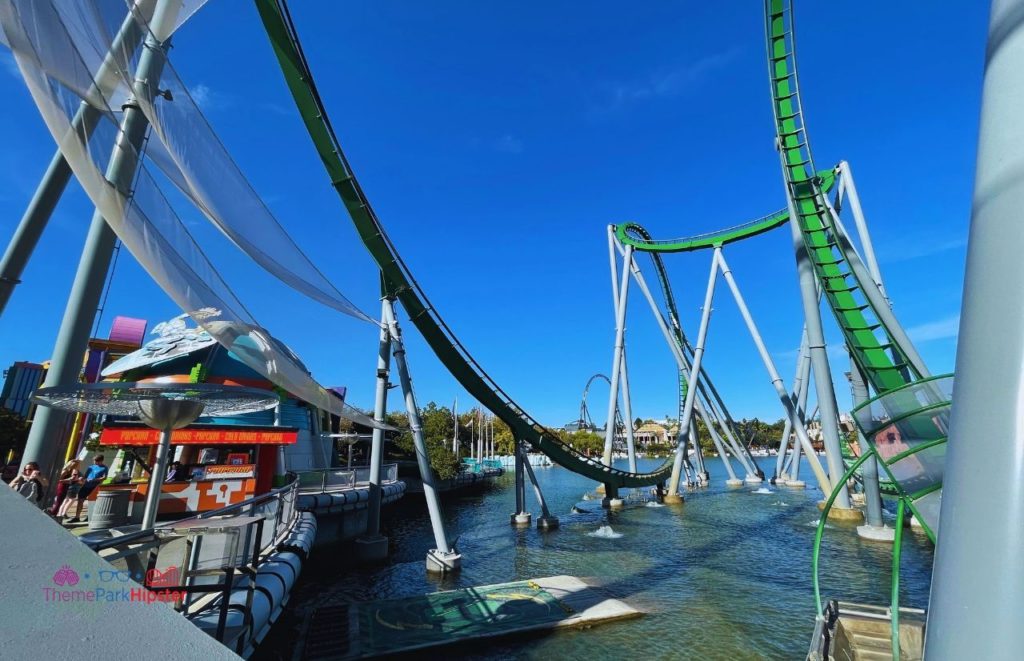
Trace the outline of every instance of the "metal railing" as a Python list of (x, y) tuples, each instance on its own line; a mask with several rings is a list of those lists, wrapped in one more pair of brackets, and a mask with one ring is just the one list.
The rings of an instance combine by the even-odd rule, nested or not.
[[(263, 557), (275, 550), (290, 532), (300, 513), (296, 507), (300, 484), (298, 476), (290, 472), (287, 485), (236, 504), (177, 521), (164, 523), (151, 530), (144, 530), (100, 541), (82, 540), (108, 562), (122, 561), (127, 568), (127, 575), (134, 577), (151, 592), (174, 595), (174, 607), (190, 617), (212, 612), (217, 614), (214, 636), (222, 642), (229, 643), (225, 638), (228, 614), (232, 607), (229, 597), (242, 578), (247, 592), (241, 630), (235, 630), (235, 651), (239, 653), (249, 637), (253, 636), (251, 606), (257, 568)], [(209, 595), (195, 603), (194, 596)]]
[[(297, 472), (298, 480), (298, 488), (301, 493), (324, 493), (349, 489), (369, 484), (370, 466), (356, 466), (351, 468), (341, 469), (320, 469)], [(397, 482), (398, 463), (382, 464), (380, 476), (380, 483), (385, 484)]]
[[(259, 548), (261, 553), (269, 548), (270, 544), (289, 529), (298, 513), (296, 506), (296, 498), (299, 487), (299, 481), (294, 473), (288, 473), (291, 480), (288, 484), (261, 495), (216, 510), (200, 513), (191, 518), (204, 520), (232, 516), (259, 516), (267, 520), (262, 533)], [(110, 549), (122, 549), (115, 554), (102, 556), (108, 559), (120, 559), (155, 547), (153, 541), (159, 546), (154, 530), (141, 530), (135, 532), (103, 540), (82, 540), (85, 544), (98, 553)], [(123, 547), (139, 544), (139, 548), (128, 550)], [(162, 525), (158, 525), (155, 530), (160, 530)]]

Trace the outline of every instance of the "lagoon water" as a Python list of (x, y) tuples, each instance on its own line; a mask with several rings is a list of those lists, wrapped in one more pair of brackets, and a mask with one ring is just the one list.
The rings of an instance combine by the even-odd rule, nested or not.
[[(302, 646), (304, 624), (316, 608), (356, 601), (401, 597), (440, 590), (565, 574), (598, 579), (609, 593), (646, 612), (644, 617), (588, 629), (471, 643), (415, 655), (420, 658), (600, 660), (605, 658), (768, 659), (802, 659), (806, 655), (814, 619), (811, 554), (821, 492), (812, 486), (813, 476), (805, 464), (801, 471), (809, 489), (797, 491), (766, 485), (726, 488), (726, 472), (717, 458), (707, 461), (713, 485), (687, 494), (684, 506), (652, 507), (637, 501), (614, 513), (601, 509), (599, 500), (582, 499), (595, 484), (561, 467), (535, 469), (551, 511), (560, 518), (561, 528), (550, 533), (509, 527), (509, 516), (515, 505), (511, 471), (480, 493), (446, 497), (442, 504), (449, 533), (463, 554), (463, 572), (444, 581), (429, 577), (424, 570), (424, 555), (433, 544), (424, 502), (411, 496), (385, 511), (385, 532), (391, 538), (392, 554), (388, 564), (375, 568), (356, 568), (344, 550), (318, 549), (304, 569), (288, 607), (254, 658), (268, 660), (291, 659)], [(829, 523), (822, 551), (822, 597), (888, 604), (892, 546), (859, 540), (853, 527)], [(901, 605), (922, 607), (927, 603), (933, 548), (923, 534), (909, 528), (904, 538)], [(757, 458), (766, 474), (772, 474), (775, 458)], [(655, 468), (661, 461), (639, 460), (641, 471)], [(528, 503), (536, 519), (540, 511), (528, 490)]]

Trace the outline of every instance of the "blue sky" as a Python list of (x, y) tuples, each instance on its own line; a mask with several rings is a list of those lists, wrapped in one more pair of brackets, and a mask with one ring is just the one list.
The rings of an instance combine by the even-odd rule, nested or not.
[[(605, 228), (610, 223), (637, 220), (659, 237), (682, 236), (732, 225), (785, 206), (775, 151), (759, 6), (751, 3), (617, 3), (472, 3), (294, 3), (293, 16), (343, 146), (378, 214), (433, 303), (476, 358), (521, 405), (549, 425), (575, 419), (583, 386), (590, 374), (610, 371), (614, 335)], [(797, 9), (799, 61), (806, 119), (817, 165), (851, 162), (894, 308), (934, 374), (953, 369), (973, 175), (987, 12), (984, 3), (939, 2), (927, 6), (800, 3)], [(375, 269), (329, 184), (291, 102), (253, 6), (243, 2), (215, 2), (203, 8), (176, 36), (171, 58), (235, 159), (298, 242), (353, 301), (374, 316), (379, 310)], [(324, 385), (348, 385), (351, 404), (371, 405), (376, 347), (375, 329), (306, 301), (263, 273), (188, 209), (180, 209), (210, 256), (258, 319), (294, 348)], [(92, 209), (74, 186), (61, 203), (0, 324), (0, 365), (49, 357)], [(725, 250), (732, 269), (785, 379), (791, 379), (802, 319), (789, 231), (779, 230)], [(0, 61), (0, 118), (5, 144), (0, 154), (0, 234), (6, 242), (53, 151), (53, 143), (5, 52)], [(725, 288), (717, 296), (705, 363), (736, 416), (781, 417), (780, 407)], [(675, 414), (676, 386), (672, 360), (642, 299), (631, 299), (627, 342), (635, 413), (646, 418)], [(120, 259), (99, 331), (104, 336), (115, 313), (162, 321), (178, 311), (125, 252)], [(410, 362), (419, 399), (471, 403), (406, 322)], [(667, 258), (684, 324), (695, 337), (710, 255), (701, 253)], [(824, 311), (841, 407), (850, 401), (842, 374), (847, 367), (833, 319)], [(608, 391), (595, 385), (589, 407), (603, 416)]]

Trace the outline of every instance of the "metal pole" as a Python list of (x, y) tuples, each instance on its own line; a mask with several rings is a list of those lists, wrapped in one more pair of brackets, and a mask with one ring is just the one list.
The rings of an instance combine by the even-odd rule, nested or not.
[[(866, 513), (865, 522), (867, 526), (876, 527), (883, 527), (882, 508), (877, 460), (873, 457), (863, 463), (860, 470), (863, 483)], [(869, 395), (865, 378), (851, 355), (850, 364), (850, 379), (852, 400), (855, 407), (867, 401)], [(865, 437), (857, 430), (861, 452), (866, 452), (869, 448)]]
[[(381, 490), (380, 478), (383, 456), (384, 431), (375, 427), (372, 431), (369, 483), (368, 518), (366, 537), (377, 537), (380, 533)], [(391, 358), (391, 342), (386, 309), (390, 304), (386, 299), (382, 301), (381, 320), (382, 324), (379, 337), (375, 390), (374, 419), (379, 422), (384, 422), (386, 414), (388, 382)]]
[(845, 193), (848, 200), (863, 251), (866, 265), (883, 297), (888, 301), (888, 297), (885, 291), (881, 273), (860, 201), (855, 185), (851, 167), (846, 160), (839, 162), (840, 178), (839, 194)]
[[(721, 247), (716, 247), (712, 258), (700, 324), (688, 380), (689, 384), (683, 410), (680, 421), (680, 435), (688, 432), (697, 393), (697, 383), (712, 307), (715, 285), (718, 273), (717, 257), (721, 251)], [(683, 449), (678, 446), (668, 487), (668, 495), (677, 495), (682, 468), (683, 454)]]
[[(634, 259), (632, 266), (632, 273), (634, 278), (650, 307), (657, 323), (676, 361), (679, 370), (685, 372), (690, 370), (690, 363), (673, 337), (667, 322), (661, 313)], [(695, 453), (697, 468), (703, 481), (707, 482), (708, 474), (703, 459), (703, 453), (695, 434), (693, 434), (692, 443)], [(687, 436), (683, 431), (682, 419), (679, 420), (680, 430), (677, 435), (677, 452), (681, 451), (685, 459), (687, 452), (686, 442)], [(706, 417), (704, 410), (699, 400), (695, 400), (694, 407), (697, 413), (702, 416), (706, 425), (710, 424)], [(694, 425), (690, 426), (691, 433)]]
[(152, 530), (155, 524), (158, 513), (160, 499), (168, 464), (169, 447), (173, 429), (167, 428), (160, 431), (160, 438), (150, 480), (142, 518), (141, 530)]
[[(777, 456), (775, 475), (776, 479), (784, 478), (783, 467), (789, 444), (789, 439), (792, 429), (792, 424), (790, 420), (786, 418), (783, 432)], [(801, 336), (801, 340), (797, 358), (791, 398), (796, 399), (799, 393), (800, 383), (804, 354), (807, 350), (807, 338), (806, 325), (805, 323)]]
[(428, 457), (418, 408), (413, 390), (406, 359), (406, 353), (394, 309), (393, 300), (386, 298), (383, 310), (390, 333), (394, 359), (399, 375), (415, 449), (418, 464), (434, 538), (437, 548), (428, 553), (427, 568), (433, 571), (450, 571), (458, 568), (461, 557), (451, 549), (444, 527), (443, 517), (435, 482), (435, 476)]
[[(805, 352), (803, 356), (799, 388), (793, 399), (796, 403), (799, 423), (806, 429), (806, 409), (810, 388), (810, 359), (809, 352)], [(800, 463), (802, 448), (798, 442), (794, 442), (794, 451), (784, 471), (789, 475), (789, 482), (799, 483)], [(792, 429), (792, 422), (789, 427)]]
[(518, 518), (527, 514), (525, 500), (525, 464), (529, 462), (523, 447), (522, 441), (515, 440), (515, 488), (516, 510), (512, 517), (513, 524), (518, 523)]
[[(43, 387), (53, 387), (75, 383), (79, 380), (83, 358), (88, 348), (89, 337), (111, 259), (116, 236), (97, 209), (93, 215), (73, 285), (67, 303)], [(141, 97), (152, 98), (163, 67), (169, 39), (160, 44), (150, 33), (140, 57), (132, 97), (125, 103), (122, 121), (106, 172), (106, 177), (122, 194), (129, 195), (138, 164), (138, 151), (143, 142), (148, 122), (133, 99)], [(36, 412), (23, 457), (39, 464), (42, 474), (49, 478), (51, 487), (55, 486), (59, 455), (64, 441), (60, 436), (68, 414), (52, 407), (40, 407)], [(154, 33), (161, 33), (173, 24), (180, 2), (159, 0), (151, 24)]]
[(457, 412), (457, 394), (453, 403), (452, 413), (454, 421), (453, 432), (453, 444), (452, 451), (458, 460), (460, 455), (459, 448), (459, 424)]
[[(804, 242), (795, 205), (791, 195), (787, 196), (793, 245), (796, 258), (799, 283), (808, 341), (808, 346), (816, 391), (816, 396), (821, 413), (822, 431), (830, 477), (837, 479), (844, 473), (838, 427), (838, 413), (822, 325), (817, 282), (810, 256)], [(850, 509), (851, 505), (848, 491), (844, 484), (833, 504), (836, 509)]]
[(1021, 104), (1024, 97), (1024, 0), (993, 0), (983, 87), (977, 161), (956, 366), (956, 382), (951, 416), (937, 548), (934, 560), (930, 610), (926, 630), (925, 658), (934, 661), (961, 659), (1011, 660), (1019, 658), (1024, 642), (1019, 606), (1024, 602), (1024, 565), (1019, 558), (1024, 536), (1024, 402), (1021, 373), (1024, 362), (1024, 235), (1021, 231), (1020, 212), (1024, 205), (1024, 126), (1021, 122)]
[[(626, 355), (626, 349), (623, 345), (620, 379), (621, 379), (623, 402), (623, 412), (627, 420), (632, 421), (632, 414)], [(635, 450), (635, 442), (633, 426), (631, 422), (626, 427), (626, 439), (628, 463), (630, 472), (637, 473), (637, 468)]]
[(535, 495), (542, 509), (542, 518), (550, 519), (550, 513), (543, 495), (538, 483), (532, 467), (529, 461), (527, 460), (523, 462), (526, 474), (528, 476), (534, 490)]
[(748, 478), (753, 482), (762, 479), (763, 475), (744, 444), (737, 439), (733, 430), (734, 423), (722, 399), (708, 377), (705, 369), (701, 366), (700, 379), (696, 385), (706, 403), (707, 407), (718, 420), (724, 434), (723, 440), (727, 442), (733, 453), (743, 466)]
[(729, 476), (728, 484), (732, 485), (736, 483), (741, 482), (738, 478), (730, 462), (721, 438), (715, 429), (713, 425), (708, 425), (708, 432), (721, 458)]
[(804, 428), (799, 419), (796, 408), (780, 377), (739, 289), (721, 252), (716, 252), (716, 258), (725, 279), (736, 301), (738, 307), (767, 370), (771, 381), (788, 416), (792, 423), (799, 441), (802, 445), (817, 479), (819, 486), (824, 493), (830, 493), (832, 488), (831, 483), (816, 456)]
[[(626, 246), (623, 263), (623, 269), (616, 304), (616, 336), (612, 369), (607, 421), (613, 421), (618, 398), (620, 370), (624, 348), (625, 324), (625, 318), (628, 295), (629, 276), (633, 250), (633, 246)], [(611, 466), (611, 456), (615, 432), (614, 425), (610, 422), (606, 426), (606, 436), (602, 462), (606, 465)], [(626, 423), (627, 429), (633, 424), (629, 419)]]
[[(0, 262), (0, 316), (2, 314), (36, 246), (73, 173), (61, 150), (57, 149), (18, 226)], [(114, 39), (109, 52), (95, 74), (95, 81), (90, 87), (87, 96), (101, 94), (101, 85), (106, 85), (108, 79), (116, 74), (124, 55), (135, 52), (145, 32), (130, 10), (128, 15)], [(88, 138), (103, 115), (86, 101), (82, 101), (71, 123), (70, 134)], [(142, 0), (136, 4), (134, 10), (149, 18), (156, 0)]]
[[(806, 426), (806, 406), (809, 392), (810, 368), (810, 358), (806, 335), (804, 334), (800, 353), (798, 357), (797, 373), (791, 398), (796, 403), (799, 422)], [(799, 443), (793, 442), (793, 455), (783, 469), (783, 473), (789, 475), (789, 479), (797, 481), (799, 476), (799, 457), (801, 450)], [(787, 444), (789, 441), (788, 435), (792, 430), (792, 423), (787, 417), (786, 424)]]

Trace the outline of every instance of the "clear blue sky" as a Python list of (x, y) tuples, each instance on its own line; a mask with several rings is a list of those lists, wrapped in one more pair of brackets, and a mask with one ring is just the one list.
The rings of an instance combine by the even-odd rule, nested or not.
[[(293, 15), (343, 145), (383, 223), (435, 305), (471, 352), (520, 404), (549, 425), (576, 419), (582, 387), (590, 374), (610, 371), (613, 330), (605, 225), (636, 220), (661, 237), (687, 235), (735, 224), (785, 205), (773, 135), (759, 3), (573, 3), (292, 3)], [(953, 368), (972, 183), (988, 3), (866, 4), (801, 2), (797, 8), (799, 61), (807, 124), (819, 168), (846, 159), (853, 167), (895, 309), (935, 374)], [(341, 290), (368, 313), (378, 314), (377, 277), (300, 124), (254, 9), (246, 2), (211, 2), (176, 35), (172, 59), (236, 160), (283, 223)], [(186, 209), (181, 210), (219, 268), (259, 320), (295, 349), (324, 385), (348, 385), (351, 404), (371, 405), (377, 336), (374, 328), (307, 302), (266, 275)], [(91, 212), (83, 193), (75, 188), (62, 202), (0, 325), (0, 365), (49, 357)], [(802, 321), (789, 231), (779, 230), (725, 251), (785, 379), (790, 380)], [(6, 242), (55, 147), (6, 52), (1, 57), (0, 237)], [(705, 363), (737, 416), (781, 417), (779, 406), (733, 304), (723, 289), (717, 298)], [(630, 305), (628, 346), (635, 413), (645, 418), (674, 414), (677, 385), (671, 358), (642, 300), (635, 296)], [(179, 311), (124, 252), (99, 330), (104, 337), (115, 313), (163, 321)], [(420, 401), (471, 403), (406, 322), (410, 361)], [(668, 262), (684, 324), (695, 335), (710, 255), (670, 255)], [(841, 407), (849, 403), (835, 323), (825, 311)], [(590, 407), (603, 421), (607, 390), (593, 391)]]

